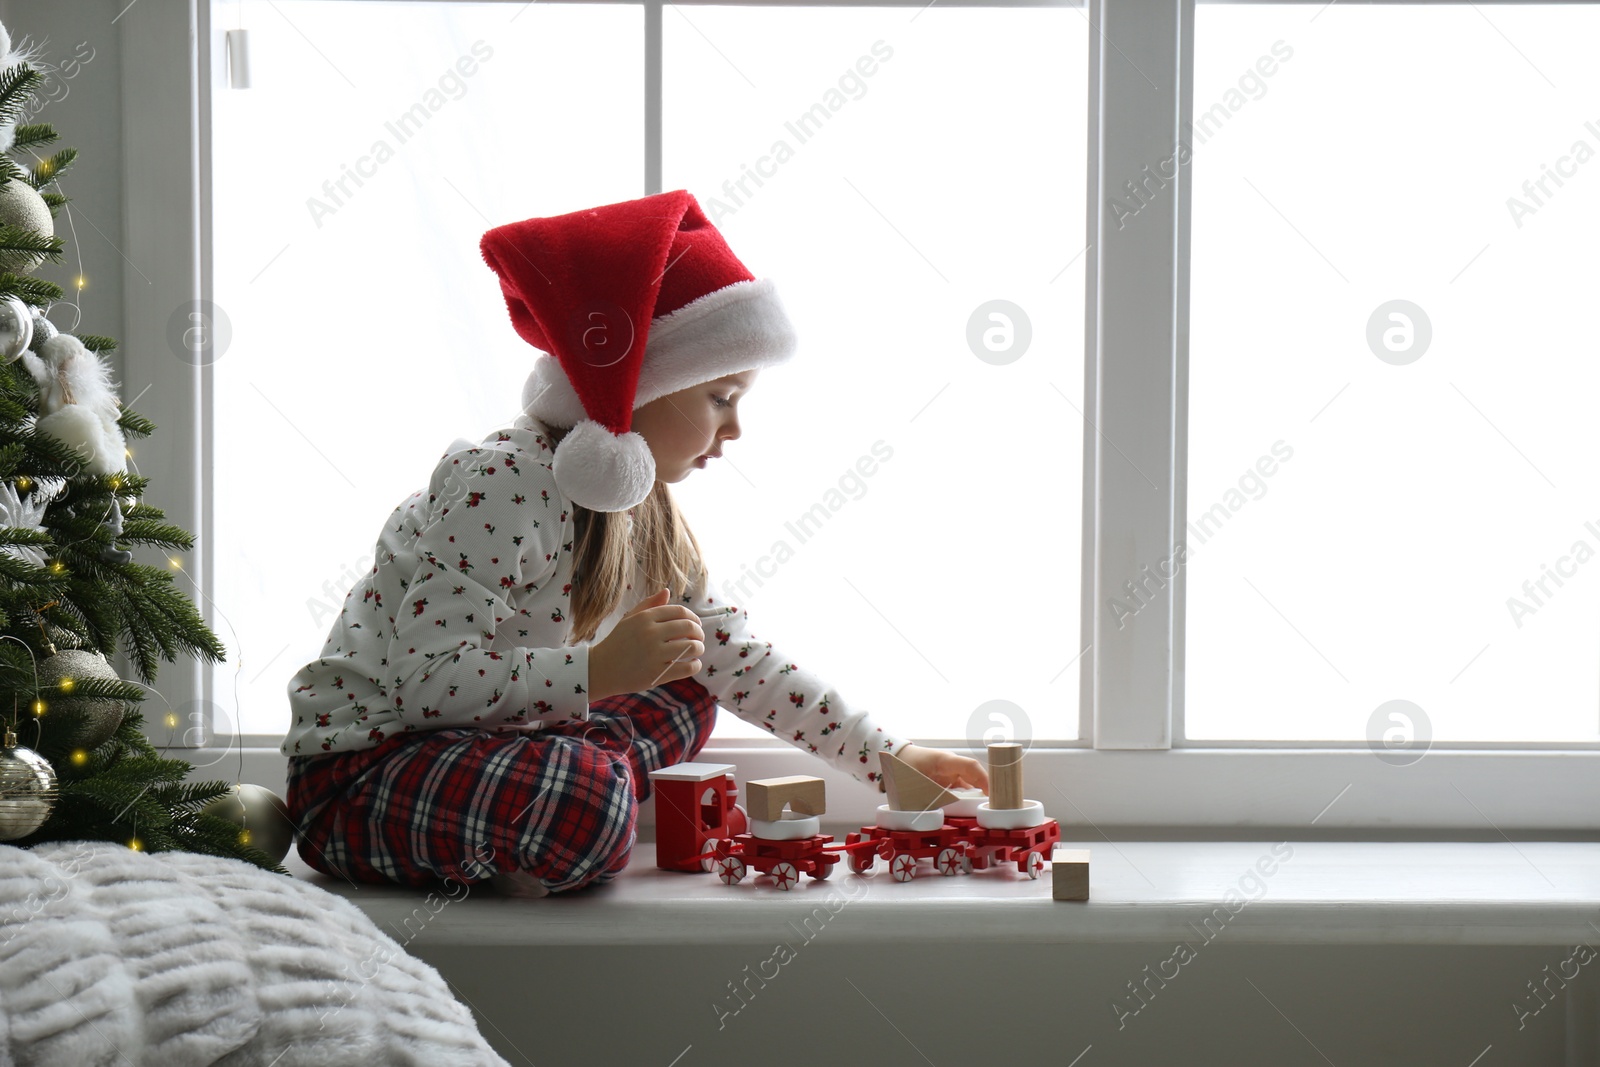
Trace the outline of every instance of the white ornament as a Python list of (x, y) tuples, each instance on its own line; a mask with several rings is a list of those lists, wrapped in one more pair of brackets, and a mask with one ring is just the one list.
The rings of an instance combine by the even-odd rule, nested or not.
[(85, 455), (88, 473), (109, 474), (126, 470), (126, 443), (117, 422), (120, 416), (119, 403), (107, 365), (72, 334), (60, 334), (41, 346), (39, 355), (26, 354), (23, 358), (40, 388), (40, 416), (34, 428), (64, 442)]
[[(20, 497), (12, 484), (0, 480), (0, 526), (34, 530), (43, 530), (42, 517), (49, 503), (64, 484), (47, 486), (43, 485), (25, 497)], [(48, 562), (37, 546), (30, 545), (0, 546), (0, 552), (42, 568)]]
[[(15, 178), (0, 185), (0, 223), (48, 238), (54, 236), (53, 220), (48, 206), (37, 191), (24, 179)], [(43, 262), (44, 256), (40, 253), (17, 251), (0, 254), (0, 269), (20, 274), (32, 273)]]
[[(58, 334), (40, 346), (38, 356), (26, 351), (21, 358), (40, 388), (39, 416), (34, 425), (36, 431), (58, 439), (79, 453), (85, 461), (82, 473), (106, 475), (127, 471), (127, 448), (119, 423), (120, 403), (107, 365), (72, 334)], [(113, 543), (102, 546), (101, 560), (117, 564), (131, 563), (132, 553), (114, 546), (123, 529), (123, 498), (114, 495), (105, 522)]]

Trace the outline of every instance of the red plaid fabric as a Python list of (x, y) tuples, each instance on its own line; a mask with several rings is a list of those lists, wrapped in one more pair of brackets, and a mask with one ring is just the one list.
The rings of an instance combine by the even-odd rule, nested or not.
[(532, 873), (553, 893), (610, 881), (627, 863), (636, 839), (637, 806), (651, 795), (648, 771), (694, 758), (713, 731), (718, 706), (701, 682), (686, 677), (643, 693), (621, 694), (591, 703), (589, 722), (571, 722), (528, 734), (457, 728), (403, 732), (366, 751), (289, 757), (287, 804), (299, 830), (298, 853), (311, 868), (354, 881), (423, 886), (447, 879), (469, 884), (515, 868)]

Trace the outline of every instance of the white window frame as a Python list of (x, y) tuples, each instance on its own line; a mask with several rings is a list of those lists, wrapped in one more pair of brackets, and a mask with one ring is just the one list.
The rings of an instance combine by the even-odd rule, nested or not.
[[(1084, 412), (1083, 584), (1079, 742), (1034, 742), (1027, 759), (1027, 793), (1088, 835), (1110, 829), (1228, 837), (1272, 833), (1407, 836), (1446, 831), (1485, 838), (1592, 830), (1600, 818), (1600, 744), (1437, 744), (1409, 767), (1385, 763), (1360, 744), (1182, 742), (1185, 569), (1181, 568), (1131, 626), (1118, 630), (1109, 599), (1144, 564), (1167, 558), (1182, 538), (1186, 515), (1190, 171), (1180, 166), (1170, 189), (1140, 210), (1139, 225), (1117, 232), (1110, 212), (1096, 209), (1148, 164), (1169, 157), (1192, 121), (1194, 0), (934, 0), (946, 7), (1086, 6), (1090, 25)], [(211, 492), (211, 374), (172, 357), (167, 334), (170, 309), (213, 296), (209, 146), (211, 71), (223, 68), (223, 31), (210, 25), (209, 0), (142, 0), (121, 19), (126, 220), (130, 254), (145, 267), (125, 288), (127, 380), (153, 382), (139, 405), (161, 428), (139, 451), (140, 468), (160, 489), (169, 519), (200, 534), (190, 562), (207, 594), (198, 607), (214, 629)], [(646, 168), (641, 195), (661, 191), (661, 0), (619, 0), (644, 4)], [(714, 739), (700, 758), (737, 762), (743, 775), (818, 773), (814, 758), (774, 739)], [(173, 708), (208, 700), (227, 669), (182, 660), (163, 669), (159, 682)], [(242, 737), (246, 779), (282, 785), (278, 737)], [(848, 0), (738, 0), (745, 5), (814, 6)], [(872, 6), (925, 8), (928, 0), (882, 0)], [(965, 740), (929, 738), (921, 743), (959, 749)], [(857, 814), (831, 802), (829, 814)]]

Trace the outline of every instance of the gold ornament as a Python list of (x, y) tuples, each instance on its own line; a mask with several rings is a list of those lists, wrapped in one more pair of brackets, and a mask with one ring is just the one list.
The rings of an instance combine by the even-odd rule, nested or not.
[[(26, 180), (16, 178), (0, 184), (0, 225), (8, 225), (48, 238), (54, 236), (53, 220), (48, 206), (38, 192)], [(0, 269), (27, 275), (39, 267), (44, 257), (36, 253), (12, 252), (0, 254)]]
[(285, 802), (269, 789), (251, 784), (235, 784), (228, 793), (206, 805), (202, 812), (222, 818), (240, 827), (240, 842), (254, 847), (265, 853), (275, 862), (280, 862), (288, 853), (293, 843), (295, 828)]
[(0, 841), (18, 840), (34, 832), (50, 817), (59, 795), (57, 777), (48, 760), (32, 750), (18, 745), (14, 732), (9, 727), (5, 730), (3, 746), (0, 750)]
[(121, 724), (126, 708), (126, 702), (115, 698), (74, 696), (73, 690), (77, 681), (86, 679), (121, 680), (102, 653), (76, 649), (58, 650), (47, 640), (43, 645), (49, 657), (37, 667), (40, 690), (59, 685), (61, 690), (45, 702), (45, 729), (51, 729), (53, 719), (60, 723), (55, 729), (71, 729), (70, 736), (50, 735), (52, 743), (93, 750), (110, 738)]

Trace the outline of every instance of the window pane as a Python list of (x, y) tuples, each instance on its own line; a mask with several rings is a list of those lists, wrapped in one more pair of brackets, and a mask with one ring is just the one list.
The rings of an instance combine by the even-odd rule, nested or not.
[[(392, 509), (426, 483), (433, 464), (457, 435), (476, 440), (520, 411), (520, 391), (535, 354), (510, 328), (499, 285), (477, 250), (480, 235), (494, 225), (642, 195), (642, 15), (638, 7), (618, 5), (277, 1), (246, 5), (243, 19), (251, 38), (251, 89), (231, 91), (221, 70), (213, 89), (216, 299), (231, 323), (232, 341), (214, 365), (216, 599), (229, 657), (216, 676), (219, 705), (240, 708), (245, 733), (281, 734), (288, 727), (285, 680), (318, 654), (353, 582), (373, 564), (371, 550)], [(218, 28), (240, 26), (238, 6), (218, 3), (212, 13)]]
[[(743, 434), (703, 476), (674, 486), (728, 600), (748, 608), (752, 631), (801, 663), (809, 661), (849, 699), (901, 730), (926, 738), (1077, 737), (1080, 564), (1087, 20), (1079, 9), (751, 8), (667, 7), (664, 22), (664, 185), (691, 189), (753, 273), (774, 277), (801, 337), (793, 363), (764, 371), (741, 408)], [(756, 737), (763, 732), (724, 714), (720, 733)]]
[(1379, 740), (1405, 723), (1440, 740), (1596, 740), (1600, 700), (1597, 671), (1600, 510), (1596, 506), (1594, 398), (1600, 387), (1592, 340), (1593, 235), (1600, 227), (1600, 113), (1593, 105), (1600, 83), (1588, 46), (1600, 31), (1595, 5), (1201, 5), (1197, 7), (1188, 512), (1187, 734), (1190, 738)]

